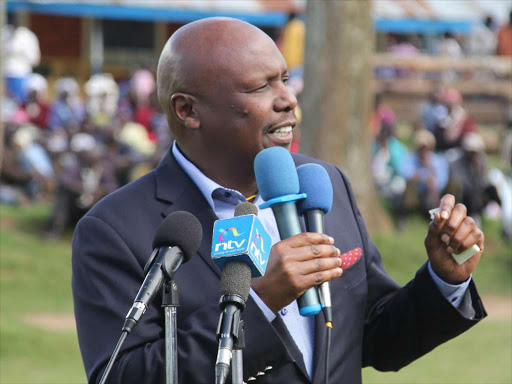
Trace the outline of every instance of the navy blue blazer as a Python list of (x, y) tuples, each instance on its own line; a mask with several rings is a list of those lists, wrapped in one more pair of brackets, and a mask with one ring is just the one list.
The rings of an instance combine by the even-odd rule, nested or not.
[[(204, 235), (199, 251), (189, 262), (181, 266), (176, 275), (180, 304), (178, 315), (179, 383), (214, 383), (214, 365), (217, 351), (216, 328), (219, 316), (218, 306), (220, 273), (210, 257), (213, 224), (216, 216), (196, 186), (183, 171), (170, 151), (156, 169), (104, 198), (76, 226), (72, 247), (72, 283), (79, 342), (89, 383), (98, 382), (119, 337), (125, 317), (144, 278), (143, 268), (152, 251), (151, 246), (156, 228), (169, 213), (181, 210), (191, 212), (201, 221)], [(440, 293), (424, 265), (407, 286), (401, 287), (390, 278), (384, 270), (379, 252), (370, 240), (349, 183), (343, 173), (333, 165), (301, 155), (294, 155), (295, 164), (314, 162), (326, 167), (335, 190), (332, 211), (326, 215), (326, 230), (342, 253), (358, 247), (363, 250), (362, 258), (331, 283), (334, 316), (330, 365), (331, 383), (361, 383), (361, 367), (372, 366), (380, 370), (397, 370), (474, 325), (487, 315), (472, 281), (460, 309), (454, 308)], [(256, 383), (310, 383), (301, 354), (280, 317), (269, 323), (253, 300), (249, 299), (244, 314), (246, 345), (243, 351), (244, 380), (256, 376)], [(160, 294), (152, 303), (138, 326), (126, 340), (110, 376), (110, 383), (156, 384), (165, 382), (164, 318)], [(323, 383), (326, 334), (322, 316), (316, 318), (313, 383)]]

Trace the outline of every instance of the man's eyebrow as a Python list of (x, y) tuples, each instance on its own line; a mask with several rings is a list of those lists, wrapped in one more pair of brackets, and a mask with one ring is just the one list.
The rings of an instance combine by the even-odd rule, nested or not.
[(257, 86), (264, 82), (271, 81), (282, 78), (284, 76), (289, 76), (288, 68), (281, 71), (274, 71), (266, 73), (262, 73), (257, 76), (252, 77), (248, 79), (242, 80), (240, 83), (242, 87), (248, 90)]
[(279, 79), (285, 76), (289, 76), (289, 73), (287, 69), (284, 70), (284, 71), (277, 73), (278, 72), (271, 73), (266, 76), (263, 76), (264, 79), (269, 80), (274, 80)]
[(261, 83), (263, 83), (269, 80), (269, 76), (262, 74), (263, 75), (256, 76), (246, 79), (244, 79), (240, 81), (240, 85), (245, 88), (249, 89), (259, 85)]

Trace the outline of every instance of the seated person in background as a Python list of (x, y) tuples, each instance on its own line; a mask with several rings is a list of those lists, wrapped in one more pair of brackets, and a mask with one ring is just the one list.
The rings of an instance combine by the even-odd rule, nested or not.
[(470, 132), (476, 132), (476, 125), (474, 120), (466, 111), (462, 106), (462, 97), (459, 91), (452, 88), (449, 88), (444, 91), (442, 95), (442, 100), (448, 110), (448, 115), (435, 127), (434, 132), (436, 143), (436, 151), (443, 151), (453, 148), (460, 148), (463, 137)]
[(56, 97), (50, 108), (48, 119), (49, 126), (52, 131), (56, 131), (60, 129), (67, 129), (81, 124), (85, 117), (85, 107), (79, 97), (79, 93), (80, 89), (78, 84), (74, 78), (59, 78), (54, 85)]
[(490, 197), (497, 195), (494, 187), (490, 186), (488, 175), (488, 166), (487, 157), (485, 151), (485, 144), (481, 136), (476, 133), (469, 133), (463, 138), (462, 145), (463, 152), (461, 157), (452, 164), (453, 177), (460, 192), (462, 202), (467, 208), (468, 215), (472, 216), (479, 225), (480, 223), (483, 210)]
[(103, 197), (118, 188), (114, 172), (114, 167), (112, 163), (103, 152), (103, 148), (99, 146), (93, 136), (85, 133), (77, 133), (71, 140), (70, 147), (72, 155), (63, 168), (59, 177), (53, 213), (48, 238), (58, 237), (67, 226), (74, 224), (97, 202)]
[(17, 204), (27, 199), (31, 200), (36, 199), (39, 194), (42, 177), (31, 167), (27, 167), (26, 162), (22, 161), (23, 150), (19, 143), (20, 139), (20, 126), (8, 122), (5, 124), (4, 139), (4, 144), (2, 150), (2, 160), (0, 168), (0, 202), (6, 204)]
[(41, 74), (32, 74), (28, 77), (26, 87), (27, 93), (27, 97), (22, 107), (26, 112), (29, 117), (31, 123), (41, 129), (46, 130), (48, 126), (49, 105), (46, 99), (48, 85), (46, 80)]
[(446, 188), (450, 174), (448, 161), (439, 154), (434, 153), (436, 142), (433, 134), (425, 130), (421, 130), (416, 133), (414, 139), (415, 151), (410, 153), (405, 159), (400, 168), (400, 173), (407, 181), (406, 188), (401, 203), (401, 213), (406, 214), (418, 210), (422, 213), (426, 213), (431, 209), (437, 207), (440, 195)]
[(422, 104), (420, 108), (420, 112), (421, 120), (424, 126), (428, 131), (433, 132), (440, 122), (444, 120), (448, 115), (448, 111), (447, 107), (443, 104), (441, 99), (442, 93), (441, 89), (437, 89), (430, 93), (427, 100)]
[(397, 208), (400, 199), (405, 189), (406, 183), (403, 177), (399, 174), (399, 170), (408, 152), (406, 146), (396, 138), (394, 125), (390, 125), (383, 123), (379, 133), (373, 145), (371, 166), (373, 179), (375, 185), (380, 195), (390, 200), (393, 208)]

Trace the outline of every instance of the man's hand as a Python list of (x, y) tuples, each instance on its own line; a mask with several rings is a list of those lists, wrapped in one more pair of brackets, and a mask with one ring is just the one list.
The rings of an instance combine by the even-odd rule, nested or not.
[[(432, 268), (437, 275), (448, 284), (459, 284), (468, 279), (478, 263), (484, 249), (484, 234), (477, 226), (472, 218), (468, 216), (466, 207), (462, 204), (455, 204), (455, 199), (453, 195), (446, 195), (441, 199), (440, 212), (436, 213), (429, 227), (428, 233), (425, 239), (425, 245)], [(461, 265), (458, 264), (451, 255), (453, 253), (458, 255), (475, 244), (482, 250)]]
[(252, 287), (265, 304), (275, 313), (296, 299), (311, 287), (341, 276), (342, 272), (340, 254), (340, 250), (333, 246), (334, 240), (327, 235), (315, 233), (302, 233), (279, 242), (272, 247), (268, 265), (264, 276), (252, 280)]

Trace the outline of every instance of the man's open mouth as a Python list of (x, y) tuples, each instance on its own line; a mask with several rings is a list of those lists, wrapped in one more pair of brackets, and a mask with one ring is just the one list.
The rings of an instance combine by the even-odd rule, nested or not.
[(278, 138), (284, 139), (291, 135), (293, 128), (292, 126), (285, 126), (270, 131), (269, 134), (270, 134)]

